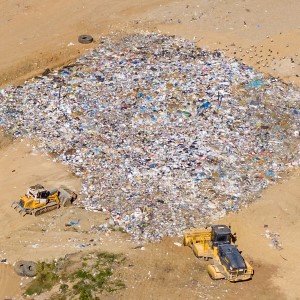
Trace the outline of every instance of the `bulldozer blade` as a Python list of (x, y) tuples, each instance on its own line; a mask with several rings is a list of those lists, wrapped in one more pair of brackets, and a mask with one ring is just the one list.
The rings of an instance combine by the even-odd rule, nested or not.
[(13, 202), (11, 205), (12, 208), (15, 209), (20, 205), (16, 202)]
[(22, 207), (20, 206), (18, 202), (13, 202), (11, 206), (12, 206), (13, 209), (17, 211), (17, 212), (23, 216), (25, 216), (27, 214), (26, 210)]
[(19, 212), (23, 217), (28, 213), (26, 211), (21, 211)]
[(28, 212), (24, 209), (22, 208), (18, 210), (18, 212), (21, 216), (25, 217), (24, 216), (28, 214)]
[(23, 209), (19, 207), (16, 208), (19, 214), (20, 213), (24, 210)]

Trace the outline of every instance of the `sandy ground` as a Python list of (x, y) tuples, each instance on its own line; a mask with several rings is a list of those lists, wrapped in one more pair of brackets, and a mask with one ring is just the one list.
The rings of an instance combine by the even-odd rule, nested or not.
[[(245, 251), (249, 255), (253, 261), (269, 265), (274, 267), (274, 273), (271, 279), (275, 286), (280, 287), (281, 292), (289, 299), (300, 299), (300, 290), (298, 282), (300, 269), (300, 265), (298, 259), (298, 250), (300, 247), (300, 242), (298, 238), (300, 230), (300, 221), (299, 217), (300, 211), (300, 170), (292, 174), (288, 179), (270, 187), (263, 193), (261, 199), (247, 208), (242, 210), (237, 214), (231, 214), (224, 219), (219, 221), (231, 225), (237, 233), (238, 239), (237, 243), (240, 249)], [(273, 247), (271, 240), (267, 238), (268, 232), (280, 234), (278, 240), (282, 245), (282, 249), (277, 249)]]
[[(299, 237), (300, 175), (298, 170), (287, 180), (266, 190), (261, 199), (247, 208), (220, 221), (230, 223), (238, 235), (238, 245), (248, 259), (253, 262), (256, 272), (253, 281), (234, 285), (224, 281), (211, 282), (205, 271), (205, 263), (198, 261), (188, 248), (173, 245), (181, 239), (169, 239), (157, 244), (145, 245), (145, 250), (133, 249), (137, 245), (129, 241), (127, 235), (114, 232), (109, 234), (102, 233), (94, 234), (90, 227), (104, 223), (106, 216), (79, 209), (62, 209), (37, 218), (21, 217), (10, 208), (11, 202), (23, 194), (27, 186), (38, 182), (50, 188), (63, 183), (78, 191), (80, 187), (80, 181), (72, 176), (66, 167), (53, 162), (51, 157), (36, 152), (33, 141), (19, 141), (12, 143), (1, 134), (0, 139), (0, 181), (1, 199), (0, 222), (0, 258), (6, 258), (9, 264), (0, 264), (0, 299), (20, 296), (20, 284), (27, 283), (15, 275), (10, 264), (20, 259), (49, 259), (62, 256), (70, 252), (94, 249), (112, 250), (126, 253), (129, 263), (122, 271), (128, 288), (115, 296), (115, 299), (178, 299), (184, 296), (193, 299), (231, 299), (235, 296), (239, 299), (300, 299), (300, 288), (297, 284), (300, 267), (298, 261)], [(0, 1), (0, 86), (10, 83), (19, 84), (35, 75), (41, 74), (46, 68), (52, 68), (68, 63), (91, 47), (95, 47), (101, 37), (114, 32), (128, 33), (143, 30), (174, 34), (194, 40), (199, 46), (211, 49), (223, 49), (227, 55), (236, 57), (262, 71), (300, 85), (300, 23), (299, 18), (300, 2), (296, 0), (250, 0), (238, 1), (220, 0), (154, 1), (134, 0), (128, 1), (88, 0), (58, 1), (16, 0)], [(266, 229), (279, 234), (283, 250), (278, 250), (270, 247), (270, 240), (265, 237)], [(76, 41), (79, 34), (92, 34), (97, 42), (88, 45), (81, 45)], [(74, 229), (65, 226), (67, 222), (81, 220), (78, 228)]]

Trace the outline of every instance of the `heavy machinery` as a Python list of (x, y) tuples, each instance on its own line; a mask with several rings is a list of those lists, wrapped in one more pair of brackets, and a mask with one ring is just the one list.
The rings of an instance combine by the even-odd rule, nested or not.
[(57, 189), (52, 190), (48, 191), (42, 185), (38, 184), (37, 185), (29, 187), (26, 194), (20, 198), (18, 202), (14, 201), (11, 206), (23, 216), (29, 214), (37, 216), (47, 212), (58, 208), (61, 206), (65, 207), (72, 204), (76, 199), (77, 195), (69, 189), (64, 186), (61, 186)]
[(184, 234), (184, 238), (183, 245), (191, 247), (196, 257), (207, 260), (213, 258), (213, 264), (210, 264), (207, 269), (211, 278), (215, 280), (222, 279), (226, 279), (233, 282), (249, 280), (253, 277), (254, 271), (250, 264), (242, 257), (241, 253), (234, 243), (236, 239), (235, 234), (233, 235), (230, 228), (225, 225), (213, 225), (203, 228), (188, 229)]

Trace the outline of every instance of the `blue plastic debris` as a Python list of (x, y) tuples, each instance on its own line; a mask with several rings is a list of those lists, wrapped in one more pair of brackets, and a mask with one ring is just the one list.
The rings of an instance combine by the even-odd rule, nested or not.
[(206, 101), (208, 102), (203, 103), (201, 106), (201, 107), (206, 108), (208, 108), (210, 106), (210, 102)]
[(80, 221), (80, 219), (76, 220), (78, 221), (71, 221), (68, 223), (64, 225), (68, 227), (71, 226), (78, 225)]
[(275, 173), (272, 171), (268, 171), (267, 170), (266, 175), (270, 177), (275, 177)]
[(264, 83), (264, 81), (262, 80), (256, 80), (254, 81), (253, 81), (245, 85), (247, 88), (257, 88), (261, 87)]

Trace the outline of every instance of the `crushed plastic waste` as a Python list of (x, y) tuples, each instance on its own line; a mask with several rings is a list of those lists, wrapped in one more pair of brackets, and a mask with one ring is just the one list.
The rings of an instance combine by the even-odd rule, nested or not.
[(264, 82), (263, 80), (256, 80), (254, 81), (253, 81), (247, 84), (246, 85), (247, 88), (258, 88), (265, 83)]
[(80, 219), (76, 220), (78, 221), (70, 221), (70, 222), (65, 224), (66, 227), (75, 226), (75, 225), (79, 225), (80, 221)]
[[(55, 154), (55, 160), (69, 165), (73, 172), (82, 179), (81, 197), (76, 203), (90, 210), (108, 211), (113, 224), (123, 228), (135, 238), (145, 240), (156, 240), (168, 235), (179, 235), (188, 227), (204, 224), (247, 205), (269, 184), (274, 182), (287, 167), (299, 164), (300, 93), (296, 87), (259, 73), (246, 65), (225, 56), (219, 51), (210, 52), (198, 48), (189, 41), (156, 34), (136, 34), (118, 40), (106, 39), (95, 49), (72, 64), (16, 87), (10, 87), (0, 90), (0, 125), (16, 137), (28, 137), (39, 141), (37, 149)], [(101, 229), (106, 230), (108, 225), (103, 225)]]
[(279, 233), (277, 233), (273, 232), (268, 229), (265, 229), (265, 233), (264, 235), (267, 239), (271, 240), (269, 246), (277, 250), (281, 250), (283, 249), (282, 244), (280, 240), (280, 236)]

